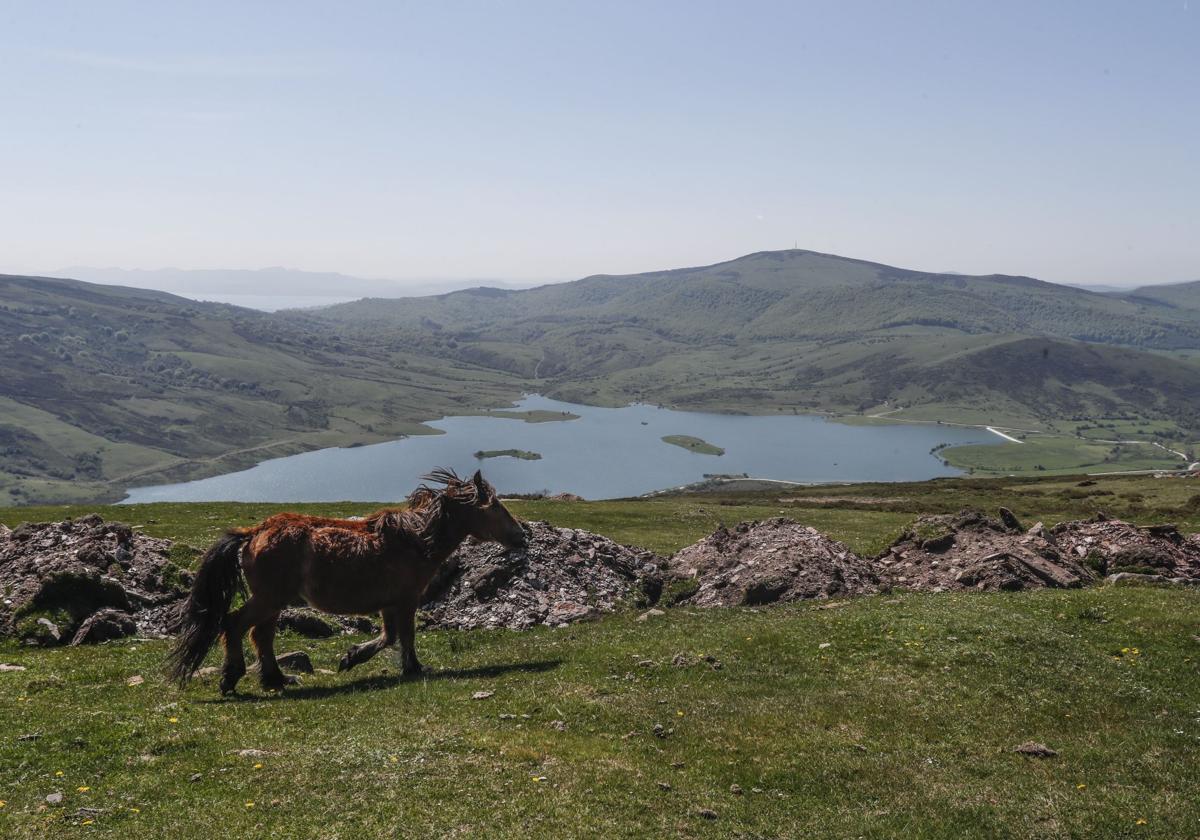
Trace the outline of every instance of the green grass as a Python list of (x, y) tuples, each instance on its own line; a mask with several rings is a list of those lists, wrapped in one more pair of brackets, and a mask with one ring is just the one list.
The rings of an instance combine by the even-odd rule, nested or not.
[(686, 435), (668, 435), (661, 438), (663, 442), (683, 448), (693, 453), (720, 456), (724, 454), (725, 450), (698, 437)]
[[(1078, 591), (999, 594), (890, 595), (826, 604), (719, 610), (676, 608), (642, 623), (628, 613), (562, 630), (419, 633), (418, 648), (431, 674), (402, 682), (386, 655), (349, 674), (316, 673), (282, 697), (263, 695), (248, 678), (238, 699), (220, 700), (211, 676), (182, 691), (159, 678), (166, 643), (129, 640), (86, 649), (33, 649), (0, 642), (0, 661), (27, 666), (24, 672), (0, 672), (0, 836), (18, 838), (109, 836), (199, 838), (269, 834), (291, 837), (459, 836), (516, 837), (1186, 837), (1196, 832), (1200, 736), (1196, 590), (1104, 587)], [(879, 550), (919, 513), (1006, 505), (1028, 522), (1077, 518), (1101, 509), (1139, 522), (1177, 521), (1186, 532), (1200, 529), (1200, 482), (1111, 476), (1080, 487), (1079, 476), (806, 487), (738, 495), (707, 494), (606, 502), (518, 501), (513, 511), (670, 553), (725, 523), (786, 513), (831, 534), (865, 555)], [(252, 522), (281, 509), (340, 515), (363, 513), (376, 506), (352, 503), (295, 505), (209, 503), (0, 509), (5, 524), (99, 512), (177, 541), (176, 557), (186, 564), (227, 526)], [(351, 638), (311, 641), (284, 634), (277, 649), (308, 651), (317, 667), (332, 670)], [(1053, 759), (1025, 759), (1009, 750), (1030, 739), (1060, 751)], [(44, 805), (53, 791), (65, 796), (60, 806)], [(699, 661), (706, 654), (721, 662), (719, 671)]]
[(1161, 449), (1146, 443), (1128, 444), (1102, 443), (1075, 437), (1040, 435), (1028, 435), (1022, 444), (977, 445), (950, 447), (938, 453), (951, 465), (983, 474), (1003, 474), (1041, 472), (1070, 474), (1158, 469), (1178, 469), (1182, 465), (1180, 459)]
[[(385, 655), (349, 675), (316, 674), (282, 697), (263, 696), (252, 683), (238, 700), (219, 700), (211, 677), (181, 691), (157, 678), (166, 646), (159, 642), (122, 642), (85, 650), (0, 647), (0, 660), (27, 665), (27, 672), (0, 673), (0, 707), (6, 735), (0, 744), (0, 835), (15, 838), (90, 836), (91, 831), (131, 838), (240, 836), (337, 837), (413, 836), (564, 837), (1186, 837), (1200, 821), (1197, 711), (1200, 699), (1194, 619), (1200, 596), (1191, 591), (1111, 588), (1065, 593), (876, 597), (828, 610), (809, 605), (759, 610), (675, 610), (643, 624), (626, 615), (564, 631), (421, 633), (418, 642), (431, 675), (403, 683)], [(351, 639), (316, 642), (284, 637), (280, 649), (306, 649), (319, 667), (330, 668)], [(1059, 750), (1057, 759), (1025, 759), (1009, 750), (1030, 738)], [(63, 805), (43, 807), (46, 794), (63, 792)], [(719, 671), (695, 660), (704, 654), (723, 663)], [(681, 652), (693, 665), (672, 666)]]
[(562, 422), (580, 419), (580, 415), (569, 412), (537, 409), (533, 410), (514, 411), (504, 410), (489, 410), (477, 412), (480, 416), (496, 417), (500, 418), (521, 420), (528, 423)]

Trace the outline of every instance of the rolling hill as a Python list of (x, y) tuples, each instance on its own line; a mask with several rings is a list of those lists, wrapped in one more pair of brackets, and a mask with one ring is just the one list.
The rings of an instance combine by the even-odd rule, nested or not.
[(1200, 312), (1200, 280), (1190, 282), (1140, 287), (1122, 296), (1127, 300), (1141, 305), (1156, 306)]
[(56, 279), (0, 276), (0, 448), (5, 454), (0, 490), (15, 501), (113, 497), (125, 486), (197, 477), (310, 448), (375, 441), (428, 430), (419, 421), (503, 404), (526, 390), (597, 405), (641, 400), (689, 409), (737, 412), (810, 411), (1030, 427), (1073, 435), (1080, 424), (1100, 422), (1185, 445), (1200, 435), (1200, 311), (1181, 304), (1188, 291), (1165, 286), (1117, 297), (1020, 277), (924, 273), (804, 250), (756, 253), (717, 265), (625, 276), (600, 276), (526, 290), (480, 288), (423, 298), (367, 299), (318, 310), (264, 313), (157, 292)]
[(943, 327), (970, 334), (1034, 333), (1081, 340), (1166, 349), (1200, 347), (1200, 322), (1191, 314), (1172, 313), (1159, 306), (1023, 277), (925, 273), (802, 250), (758, 253), (710, 266), (623, 276), (592, 276), (579, 281), (519, 291), (475, 289), (415, 300), (368, 299), (334, 307), (324, 314), (332, 319), (467, 331), (519, 327), (526, 324), (605, 323), (646, 326), (658, 333), (691, 342), (714, 339), (821, 340), (852, 338), (873, 330), (913, 326)]
[[(1187, 424), (1198, 403), (1192, 388), (1200, 370), (1174, 354), (1200, 348), (1200, 318), (1194, 313), (1020, 277), (921, 273), (852, 259), (796, 250), (760, 253), (712, 266), (628, 276), (594, 276), (572, 283), (514, 292), (479, 289), (414, 300), (365, 300), (328, 308), (314, 316), (364, 336), (386, 332), (418, 349), (436, 340), (443, 354), (534, 379), (542, 392), (565, 399), (615, 404), (639, 399), (698, 409), (760, 411), (786, 408), (865, 412), (900, 402), (924, 417), (989, 422), (1034, 422), (1063, 417), (1149, 414)], [(1143, 369), (1154, 372), (1148, 390), (1171, 384), (1169, 398), (1148, 400), (1135, 382)], [(1024, 357), (1030, 338), (1037, 337), (1036, 380), (1023, 375)]]
[(47, 278), (0, 276), (0, 450), (4, 456), (0, 488), (9, 500), (111, 498), (129, 484), (186, 479), (245, 467), (265, 458), (321, 447), (382, 440), (432, 431), (418, 421), (466, 409), (480, 401), (496, 404), (519, 394), (521, 385), (507, 376), (409, 352), (400, 358), (371, 342), (347, 343), (328, 326), (313, 330), (249, 309), (197, 302), (159, 292)]

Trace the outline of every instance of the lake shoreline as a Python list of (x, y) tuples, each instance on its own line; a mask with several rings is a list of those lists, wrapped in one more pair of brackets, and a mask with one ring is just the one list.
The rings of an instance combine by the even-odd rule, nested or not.
[[(401, 498), (435, 465), (471, 472), (479, 465), (478, 453), (500, 453), (489, 458), (485, 471), (501, 493), (569, 492), (588, 498), (625, 498), (701, 481), (709, 470), (697, 454), (717, 455), (729, 473), (759, 475), (765, 479), (811, 484), (863, 481), (912, 481), (962, 473), (935, 454), (940, 445), (999, 444), (997, 436), (961, 428), (894, 424), (859, 426), (838, 423), (827, 415), (778, 413), (763, 415), (681, 411), (635, 403), (617, 409), (568, 403), (528, 394), (507, 408), (447, 417), (421, 425), (430, 433), (364, 446), (330, 447), (257, 463), (248, 469), (175, 484), (145, 485), (131, 488), (121, 502), (176, 501), (326, 501), (334, 499)], [(513, 453), (539, 453), (543, 458), (503, 457)], [(680, 439), (685, 445), (667, 445), (663, 438)], [(703, 442), (720, 441), (721, 447)]]

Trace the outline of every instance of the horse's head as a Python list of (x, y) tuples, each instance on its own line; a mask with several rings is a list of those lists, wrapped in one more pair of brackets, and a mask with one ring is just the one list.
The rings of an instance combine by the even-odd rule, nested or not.
[(467, 481), (458, 480), (447, 485), (447, 496), (454, 500), (466, 534), (478, 540), (498, 542), (508, 548), (523, 548), (527, 542), (527, 535), (523, 527), (498, 499), (494, 487), (482, 477), (480, 470)]

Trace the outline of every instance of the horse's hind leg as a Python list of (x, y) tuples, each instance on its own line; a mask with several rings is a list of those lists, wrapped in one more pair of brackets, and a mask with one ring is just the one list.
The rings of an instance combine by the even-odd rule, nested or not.
[(274, 642), (277, 626), (278, 612), (274, 612), (253, 626), (250, 632), (252, 642), (257, 653), (260, 672), (260, 682), (265, 691), (281, 691), (285, 685), (295, 684), (299, 681), (293, 676), (283, 674), (276, 659), (274, 648)]
[(230, 613), (225, 619), (224, 634), (225, 657), (220, 684), (220, 690), (223, 695), (233, 693), (237, 684), (245, 673), (246, 669), (243, 646), (243, 639), (248, 629), (256, 624), (272, 612), (258, 596), (252, 595), (242, 607)]
[(224, 660), (220, 682), (220, 691), (222, 695), (233, 693), (238, 682), (246, 671), (242, 640), (247, 628), (244, 622), (246, 606), (227, 614), (223, 632)]
[(396, 628), (397, 624), (395, 610), (390, 608), (381, 612), (383, 623), (383, 632), (377, 637), (367, 642), (351, 646), (347, 653), (343, 656), (339, 663), (339, 671), (345, 671), (370, 659), (381, 650), (394, 644), (397, 638)]

